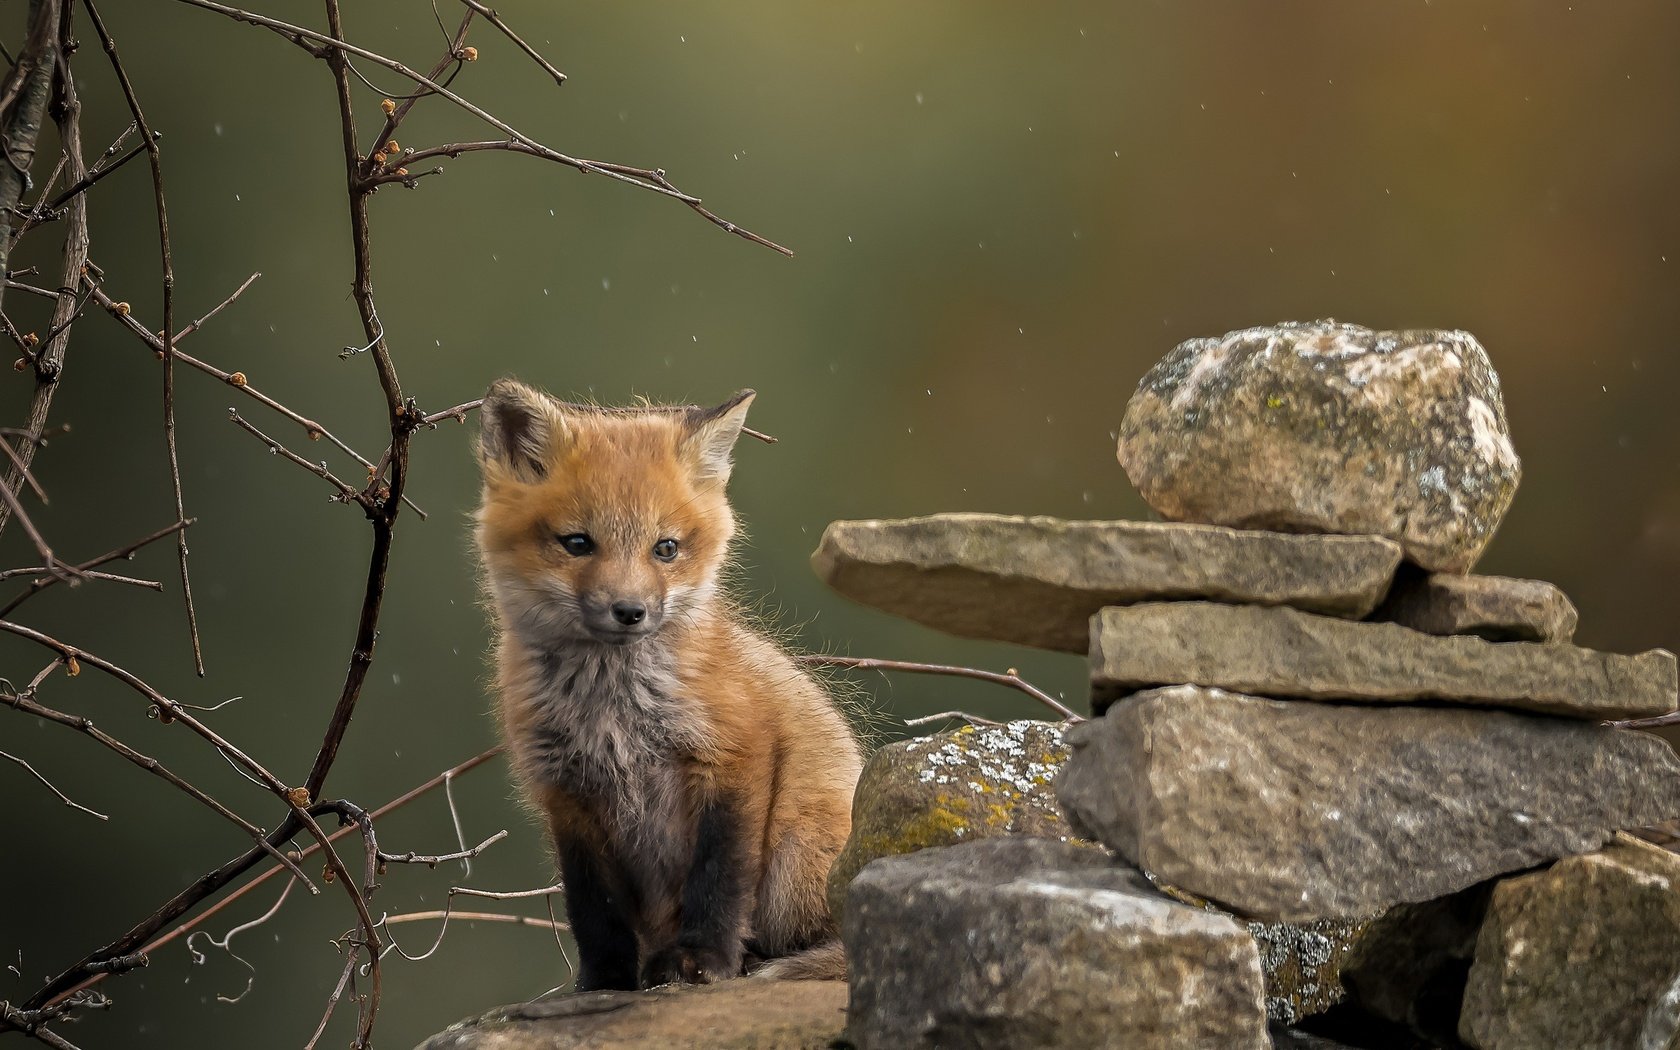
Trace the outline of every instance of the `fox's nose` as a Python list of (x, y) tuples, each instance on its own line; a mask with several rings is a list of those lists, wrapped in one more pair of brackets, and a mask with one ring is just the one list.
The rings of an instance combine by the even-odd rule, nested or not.
[(611, 612), (615, 620), (620, 624), (626, 626), (634, 626), (642, 622), (646, 616), (646, 607), (638, 602), (620, 600), (612, 603)]

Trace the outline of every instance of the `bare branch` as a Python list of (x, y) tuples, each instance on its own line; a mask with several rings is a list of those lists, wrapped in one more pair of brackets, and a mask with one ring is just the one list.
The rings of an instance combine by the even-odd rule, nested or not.
[(962, 677), (990, 682), (1019, 690), (1060, 714), (1064, 720), (1075, 723), (1084, 721), (1084, 718), (1053, 697), (1022, 679), (1013, 668), (1003, 674), (967, 667), (870, 658), (861, 658), (816, 654), (807, 654), (796, 657), (798, 661), (808, 666), (828, 666), (848, 669), (921, 673)]
[[(162, 405), (166, 450), (177, 519), (186, 519), (178, 458), (174, 403), (174, 357), (166, 352), (174, 346), (174, 274), (160, 153), (156, 136), (151, 130), (117, 50), (93, 0), (83, 0), (84, 6), (108, 57), (147, 153), (151, 171), (162, 270), (161, 291), (163, 320), (162, 341), (166, 351), (163, 370)], [(186, 614), (196, 672), (202, 678), (205, 672), (188, 567), (188, 551), (185, 532), (177, 533), (178, 558)]]
[[(75, 572), (83, 575), (96, 576), (91, 572), (96, 566), (117, 560), (130, 558), (136, 551), (157, 540), (173, 534), (193, 524), (196, 518), (184, 521), (179, 521), (130, 544), (73, 567)], [(33, 581), (27, 591), (0, 608), (0, 618), (4, 618), (29, 598), (64, 578), (54, 575), (45, 575)], [(7, 570), (0, 573), (0, 580), (24, 573), (45, 571), (37, 568)], [(147, 581), (131, 581), (143, 584)], [(113, 577), (122, 580), (126, 578)]]
[(458, 860), (469, 860), (478, 856), (488, 847), (505, 838), (508, 832), (504, 829), (484, 840), (474, 847), (462, 849), (453, 853), (434, 855), (421, 855), (412, 851), (402, 854), (396, 854), (379, 851), (378, 856), (381, 865), (392, 863), (423, 864), (430, 868), (434, 868), (440, 863)]
[(11, 761), (21, 766), (43, 784), (67, 806), (86, 813), (102, 821), (109, 821), (109, 816), (76, 802), (58, 788), (45, 776), (26, 760), (4, 751), (0, 751), (0, 757)]
[(318, 464), (309, 462), (264, 433), (239, 415), (236, 409), (229, 407), (229, 420), (265, 444), (272, 454), (277, 454), (300, 466), (331, 484), (339, 492), (335, 498), (338, 502), (367, 504), (362, 493), (334, 475), (326, 466), (324, 461)]
[(442, 97), (507, 136), (511, 148), (591, 174), (599, 174), (635, 187), (679, 200), (713, 224), (731, 233), (789, 256), (794, 255), (792, 251), (716, 215), (703, 207), (700, 199), (683, 192), (668, 181), (662, 169), (646, 169), (571, 157), (540, 143), (443, 86), (398, 62), (335, 37), (207, 0), (179, 0), (189, 5), (218, 13), (237, 21), (269, 29), (295, 43), (316, 45), (305, 49), (320, 58), (323, 48), (329, 57), (353, 55), (391, 70)]
[(263, 275), (259, 272), (254, 272), (229, 295), (205, 314), (192, 322), (176, 334), (175, 340), (176, 346), (183, 339), (197, 331), (207, 322), (240, 297), (254, 282)]
[(295, 863), (265, 841), (263, 831), (233, 812), (220, 802), (149, 756), (142, 754), (96, 727), (89, 718), (74, 716), (43, 705), (32, 697), (21, 694), (0, 692), (0, 702), (27, 714), (46, 719), (79, 731), (139, 767), (159, 777), (240, 828), (265, 847), (266, 852), (308, 885), (312, 893), (319, 892)]
[(553, 78), (558, 86), (564, 84), (567, 78), (565, 74), (556, 68), (544, 57), (520, 37), (500, 19), (496, 11), (475, 0), (461, 0), (465, 5), (481, 15)]

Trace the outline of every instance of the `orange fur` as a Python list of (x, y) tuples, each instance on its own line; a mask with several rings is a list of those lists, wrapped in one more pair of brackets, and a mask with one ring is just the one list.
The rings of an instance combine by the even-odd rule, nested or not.
[[(575, 848), (603, 861), (605, 900), (629, 902), (639, 958), (671, 946), (697, 917), (683, 914), (684, 890), (697, 846), (696, 827), (705, 808), (723, 798), (739, 823), (738, 874), (747, 897), (738, 939), (760, 958), (773, 958), (832, 942), (835, 932), (824, 901), (827, 871), (847, 836), (860, 757), (851, 729), (823, 688), (736, 612), (719, 587), (735, 525), (725, 493), (732, 448), (751, 400), (751, 391), (716, 409), (668, 408), (607, 409), (565, 404), (505, 379), (486, 398), (480, 454), (484, 483), (476, 534), (495, 626), (498, 712), (516, 777), (562, 851)], [(677, 543), (669, 561), (655, 552), (662, 540)]]

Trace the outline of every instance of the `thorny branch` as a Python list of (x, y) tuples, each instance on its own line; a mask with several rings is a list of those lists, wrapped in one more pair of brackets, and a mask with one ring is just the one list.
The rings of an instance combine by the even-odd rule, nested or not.
[[(405, 158), (498, 150), (529, 155), (676, 199), (721, 229), (788, 255), (788, 250), (713, 213), (657, 170), (576, 158), (541, 144), (449, 88), (478, 53), (465, 42), (476, 18), (489, 23), (559, 85), (566, 77), (485, 4), (468, 0), (460, 23), (427, 75), (349, 41), (338, 0), (322, 0), (325, 33), (205, 0), (179, 2), (275, 32), (322, 61), (333, 80), (342, 139), (353, 296), (363, 325), (356, 356), (366, 352), (379, 386), (389, 441), (376, 460), (365, 456), (312, 418), (259, 391), (243, 373), (184, 352), (179, 344), (236, 301), (260, 275), (253, 274), (195, 321), (177, 329), (175, 275), (161, 145), (96, 0), (80, 0), (128, 109), (131, 125), (88, 167), (82, 155), (70, 0), (30, 0), (28, 37), (0, 86), (0, 212), (0, 272), (5, 286), (52, 305), (43, 339), (0, 312), (0, 324), (22, 354), (16, 367), (35, 381), (26, 424), (0, 429), (0, 453), (9, 469), (0, 488), (0, 528), (15, 516), (36, 546), (40, 563), (0, 570), (0, 579), (29, 578), (28, 586), (0, 607), (0, 632), (50, 650), (52, 661), (21, 690), (0, 679), (0, 703), (47, 724), (63, 725), (181, 791), (253, 840), (250, 848), (186, 886), (123, 934), (68, 967), (20, 1003), (0, 1002), (0, 1031), (20, 1030), (51, 1046), (71, 1046), (48, 1026), (109, 1003), (92, 985), (135, 968), (277, 874), (287, 883), (269, 911), (209, 942), (229, 952), (232, 938), (271, 919), (295, 883), (319, 893), (300, 865), (318, 853), (350, 901), (358, 923), (339, 941), (346, 963), (310, 1045), (321, 1039), (337, 1006), (347, 997), (358, 1006), (356, 1047), (369, 1046), (382, 992), (381, 960), (393, 947), (388, 926), (449, 915), (415, 911), (375, 920), (368, 905), (388, 864), (467, 863), (507, 835), (502, 831), (468, 847), (449, 797), (459, 848), (452, 852), (385, 851), (378, 844), (374, 821), (501, 753), (489, 748), (369, 813), (347, 799), (322, 801), (322, 790), (351, 724), (375, 650), (399, 512), (406, 504), (424, 518), (406, 495), (412, 436), (451, 418), (463, 421), (478, 401), (427, 414), (404, 392), (375, 297), (368, 198), (387, 182), (416, 180), (402, 169)], [(132, 556), (151, 543), (175, 536), (195, 671), (204, 674), (183, 531), (188, 527), (176, 434), (175, 367), (178, 363), (233, 388), (301, 429), (308, 441), (323, 441), (367, 471), (363, 484), (298, 454), (232, 409), (229, 418), (281, 457), (331, 484), (335, 499), (360, 506), (372, 533), (358, 621), (338, 697), (306, 778), (291, 785), (198, 716), (218, 708), (179, 703), (127, 668), (9, 617), (30, 598), (58, 582), (88, 579), (161, 589), (157, 582), (97, 569)], [(95, 304), (156, 356), (162, 367), (160, 401), (175, 523), (73, 567), (59, 561), (21, 500), (26, 491), (46, 505), (47, 491), (31, 467), (49, 432), (48, 417), (75, 321)], [(45, 705), (38, 693), (60, 667), (73, 679), (88, 667), (135, 692), (160, 723), (181, 726), (261, 789), (278, 818), (265, 830), (201, 787), (72, 711)], [(143, 152), (148, 158), (161, 273), (159, 327), (143, 325), (129, 304), (111, 295), (113, 277), (89, 258), (88, 197)], [(462, 109), (505, 136), (496, 143), (399, 151), (393, 137), (416, 105), (434, 96)], [(63, 264), (56, 289), (23, 282), (36, 268), (11, 272), (6, 265), (14, 241), (38, 227), (61, 231)], [(354, 100), (362, 77), (353, 60), (404, 76), (415, 90), (381, 102), (382, 125), (365, 149), (358, 131)], [(50, 103), (62, 150), (29, 206), (23, 202), (37, 133)], [(459, 917), (562, 930), (551, 909), (557, 887), (508, 893), (454, 887), (449, 894), (504, 899), (542, 896), (550, 907), (548, 921), (496, 912), (455, 913)], [(357, 880), (332, 845), (352, 832), (361, 838), (362, 872)], [(21, 756), (0, 752), (42, 782), (65, 804), (104, 817), (70, 798)], [(329, 834), (317, 819), (330, 812), (342, 826)], [(269, 867), (234, 889), (233, 883), (267, 859)], [(302, 832), (314, 842), (292, 844)]]

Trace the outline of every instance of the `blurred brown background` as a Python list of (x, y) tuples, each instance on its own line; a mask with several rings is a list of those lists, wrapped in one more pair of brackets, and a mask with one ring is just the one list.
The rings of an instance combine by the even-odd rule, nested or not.
[[(719, 232), (672, 202), (530, 159), (494, 154), (463, 158), (413, 192), (391, 187), (374, 199), (376, 287), (404, 384), (428, 411), (472, 398), (501, 373), (594, 399), (714, 400), (747, 385), (760, 391), (751, 422), (782, 442), (740, 448), (734, 498), (750, 530), (743, 582), (805, 647), (1020, 669), (1047, 689), (1080, 698), (1080, 660), (952, 640), (851, 606), (819, 587), (805, 559), (828, 520), (964, 509), (1125, 518), (1148, 513), (1114, 461), (1112, 435), (1136, 379), (1179, 339), (1284, 319), (1330, 316), (1376, 326), (1458, 326), (1479, 335), (1499, 368), (1526, 479), (1482, 570), (1554, 579), (1580, 604), (1583, 643), (1626, 651), (1680, 640), (1680, 446), (1674, 432), (1680, 322), (1680, 6), (1668, 3), (1151, 3), (561, 4), (506, 0), (499, 11), (573, 78), (557, 89), (486, 26), (456, 88), (530, 134), (573, 154), (660, 167), (722, 214), (798, 250), (791, 261)], [(191, 345), (372, 453), (382, 444), (382, 404), (369, 361), (336, 358), (361, 332), (350, 300), (339, 131), (326, 71), (276, 36), (155, 0), (105, 11), (165, 149), (182, 319), (202, 313), (254, 269), (266, 275)], [(25, 620), (121, 662), (187, 703), (245, 697), (209, 719), (281, 775), (301, 780), (336, 696), (352, 635), (368, 538), (360, 515), (225, 421), (230, 391), (183, 369), (179, 397), (182, 462), (209, 678), (192, 678), (170, 551), (160, 544), (132, 567), (169, 584), (166, 596), (111, 586), (60, 587), (25, 608)], [(0, 962), (0, 998), (21, 996), (243, 844), (183, 797), (62, 728), (0, 711), (0, 747), (27, 758), (110, 824), (67, 810), (16, 766), (0, 763)], [(411, 494), (432, 519), (402, 518), (378, 660), (329, 792), (375, 805), (489, 743), (484, 648), (465, 518), (477, 498), (468, 426), (418, 436)], [(252, 992), (232, 1006), (246, 970), (217, 951), (198, 967), (179, 943), (107, 989), (118, 1005), (66, 1032), (86, 1047), (301, 1046), (340, 965), (326, 939), (350, 925), (341, 900), (293, 895), (274, 921), (233, 941), (258, 970)], [(153, 358), (104, 317), (78, 324), (54, 418), (74, 427), (37, 460), (53, 502), (36, 519), (66, 557), (88, 557), (171, 520)], [(479, 1008), (536, 995), (568, 979), (553, 943), (541, 930), (460, 925), (428, 962), (390, 961), (380, 1043), (400, 1048)], [(468, 840), (512, 829), (473, 869), (392, 870), (375, 911), (437, 906), (450, 882), (510, 890), (543, 884), (548, 862), (495, 765), (457, 785)], [(49, 682), (42, 699), (88, 716), (271, 823), (275, 809), (181, 731), (146, 720), (135, 697), (89, 675)], [(113, 294), (156, 327), (156, 251), (143, 162), (92, 194), (93, 250)], [(1024, 697), (971, 682), (864, 679), (881, 720), (953, 707), (993, 716), (1039, 714)], [(377, 0), (346, 12), (352, 37), (424, 69), (442, 44), (425, 0)], [(101, 149), (128, 121), (95, 43), (79, 55), (89, 150)], [(451, 850), (455, 839), (440, 796), (383, 823), (386, 849)], [(482, 137), (467, 118), (433, 100), (404, 125), (404, 146)], [(24, 680), (45, 662), (39, 650), (0, 643), (0, 674)], [(267, 887), (208, 927), (217, 933), (268, 908)], [(21, 419), (29, 382), (0, 380), (5, 418)], [(15, 526), (3, 536), (7, 566), (35, 557)], [(318, 20), (311, 5), (266, 4), (277, 17)], [(399, 929), (410, 951), (429, 945), (432, 926)], [(294, 444), (298, 435), (253, 408), (251, 419)], [(12, 41), (24, 6), (9, 4), (0, 37)], [(386, 92), (404, 89), (391, 74), (364, 68)], [(6, 297), (27, 331), (35, 306)]]

